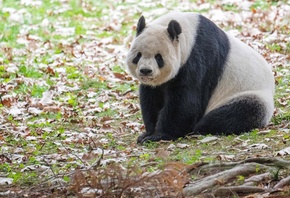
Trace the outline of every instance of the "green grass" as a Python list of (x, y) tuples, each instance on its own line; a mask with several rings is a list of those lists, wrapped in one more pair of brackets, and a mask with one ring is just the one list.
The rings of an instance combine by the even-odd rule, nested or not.
[(272, 1), (268, 1), (258, 0), (259, 1), (254, 1), (254, 2), (251, 7), (252, 8), (266, 10), (270, 8), (270, 6), (274, 6), (277, 5), (277, 1), (271, 0)]

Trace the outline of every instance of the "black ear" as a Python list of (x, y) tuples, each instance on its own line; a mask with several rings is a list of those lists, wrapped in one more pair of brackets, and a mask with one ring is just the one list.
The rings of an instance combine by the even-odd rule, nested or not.
[(168, 26), (167, 30), (172, 41), (176, 38), (178, 41), (178, 36), (182, 31), (180, 24), (175, 20), (171, 20), (168, 25)]
[(137, 26), (137, 36), (142, 32), (146, 25), (145, 19), (144, 16), (141, 16), (139, 19)]

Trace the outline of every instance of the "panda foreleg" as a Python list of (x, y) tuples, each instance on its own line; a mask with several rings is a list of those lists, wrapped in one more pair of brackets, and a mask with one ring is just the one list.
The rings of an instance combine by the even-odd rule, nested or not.
[(156, 125), (159, 113), (162, 108), (164, 104), (164, 99), (162, 89), (161, 87), (153, 87), (144, 85), (140, 85), (140, 102), (143, 121), (145, 126), (146, 132), (140, 135), (137, 140), (137, 143), (141, 143), (144, 138), (151, 135), (155, 132)]
[(247, 132), (255, 128), (259, 128), (264, 127), (267, 123), (266, 119), (267, 111), (264, 102), (258, 97), (254, 95), (246, 95), (241, 97), (233, 99), (226, 104), (218, 108), (211, 111), (207, 114), (198, 122), (194, 128), (194, 132), (203, 135), (211, 134), (214, 135), (224, 135), (235, 134), (239, 135), (243, 132)]
[(197, 99), (194, 95), (187, 91), (180, 88), (172, 90), (172, 92), (168, 90), (166, 91), (164, 107), (160, 110), (157, 121), (156, 126), (156, 131), (153, 133), (137, 140), (141, 143), (148, 141), (171, 140), (175, 140), (180, 137), (184, 137), (188, 133), (192, 132), (194, 126), (197, 120), (199, 119), (198, 114), (201, 110), (199, 103)]

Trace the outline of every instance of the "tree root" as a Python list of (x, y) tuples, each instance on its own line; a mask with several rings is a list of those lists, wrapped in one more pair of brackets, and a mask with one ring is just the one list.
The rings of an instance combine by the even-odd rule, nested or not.
[(239, 186), (234, 186), (232, 187), (221, 187), (216, 190), (215, 190), (213, 194), (218, 197), (225, 197), (230, 195), (241, 194), (245, 194), (258, 193), (267, 192), (270, 190), (268, 189), (257, 187)]
[(245, 179), (245, 183), (241, 186), (254, 186), (258, 183), (269, 178), (270, 177), (270, 173), (268, 172), (265, 173), (257, 175), (255, 175), (247, 179)]
[(290, 185), (290, 176), (287, 177), (279, 181), (274, 187), (276, 189), (283, 188), (285, 186)]
[(210, 176), (208, 176), (200, 180), (194, 184), (190, 185), (183, 189), (186, 196), (196, 195), (204, 191), (205, 190), (210, 188), (219, 184), (225, 183), (234, 178), (241, 175), (244, 176), (258, 172), (257, 171), (258, 166), (260, 170), (261, 168), (266, 169), (267, 169), (267, 167), (263, 165), (261, 165), (257, 163), (250, 163), (246, 164), (242, 164), (229, 170), (223, 171)]
[[(190, 197), (194, 196), (201, 195), (201, 193), (210, 193), (214, 196), (220, 197), (224, 197), (232, 195), (245, 195), (255, 193), (265, 193), (276, 192), (280, 189), (286, 186), (290, 185), (290, 176), (286, 177), (280, 181), (273, 187), (265, 187), (258, 185), (267, 180), (271, 177), (271, 173), (276, 172), (281, 169), (290, 169), (290, 161), (285, 160), (280, 158), (252, 158), (241, 161), (237, 162), (214, 164), (205, 164), (191, 165), (192, 168), (186, 169), (190, 173), (197, 174), (198, 176), (202, 176), (201, 173), (207, 175), (202, 178), (197, 180), (192, 183), (188, 184), (183, 190), (183, 192), (186, 197)], [(236, 186), (223, 186), (226, 184), (234, 181), (232, 180), (239, 178), (241, 179), (238, 183), (244, 182)], [(262, 173), (257, 175), (252, 176), (249, 178), (245, 179), (247, 176), (258, 173)]]

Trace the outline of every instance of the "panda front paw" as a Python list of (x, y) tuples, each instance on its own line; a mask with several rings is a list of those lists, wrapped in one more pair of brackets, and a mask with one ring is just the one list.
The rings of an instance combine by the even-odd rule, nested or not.
[(177, 138), (174, 138), (166, 134), (156, 133), (151, 134), (145, 133), (142, 134), (138, 137), (137, 142), (138, 144), (142, 144), (146, 142), (150, 142), (150, 141), (154, 142), (162, 140), (174, 140)]
[(138, 144), (142, 144), (144, 141), (143, 140), (147, 137), (153, 134), (151, 133), (143, 132), (145, 133), (143, 133), (137, 138), (137, 142)]

